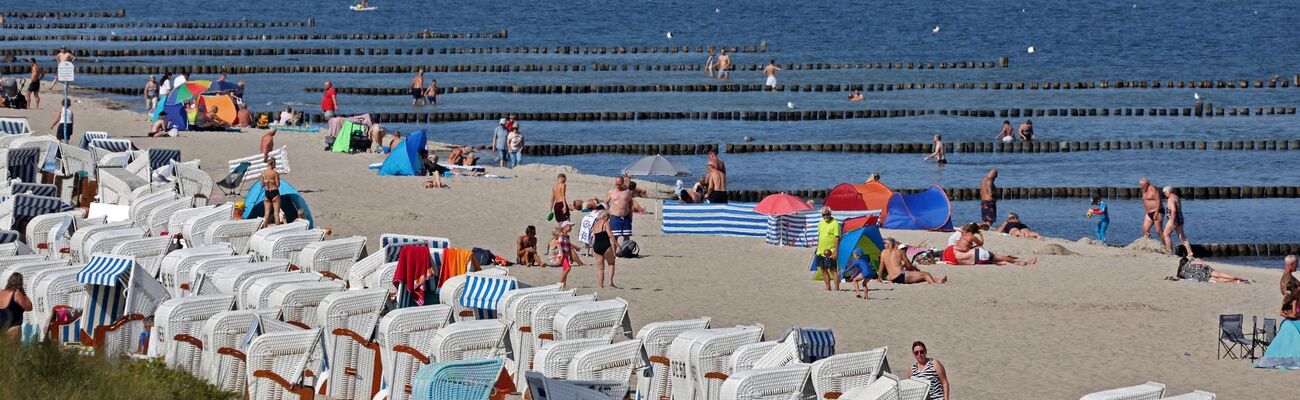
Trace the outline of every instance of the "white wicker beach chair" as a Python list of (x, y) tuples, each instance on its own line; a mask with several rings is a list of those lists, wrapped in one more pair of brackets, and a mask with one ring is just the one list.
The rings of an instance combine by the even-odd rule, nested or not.
[(292, 283), (305, 282), (315, 282), (323, 280), (323, 276), (312, 273), (304, 273), (296, 272), (280, 272), (258, 275), (244, 281), (237, 290), (239, 294), (237, 298), (237, 307), (241, 309), (259, 309), (266, 308), (271, 294), (277, 287)]
[(382, 311), (388, 298), (388, 291), (381, 289), (363, 289), (332, 293), (322, 300), (317, 309), (317, 320), (324, 332), (323, 348), (329, 359), (329, 378), (325, 385), (323, 394), (329, 398), (364, 400), (371, 399), (380, 389), (382, 378), (381, 348), (378, 342), (371, 340)]
[(55, 238), (57, 242), (66, 242), (67, 233), (71, 233), (72, 219), (82, 214), (76, 210), (67, 212), (46, 214), (35, 216), (29, 221), (25, 232), (26, 242), (36, 248), (38, 253), (54, 257), (60, 255), (58, 251), (59, 243), (50, 243), (50, 232), (62, 227), (64, 233)]
[(175, 164), (175, 176), (181, 197), (186, 198), (195, 198), (208, 199), (212, 192), (214, 184), (212, 177), (196, 166), (188, 165), (184, 163)]
[(76, 265), (68, 267), (49, 269), (40, 274), (33, 287), (31, 300), (33, 307), (31, 313), (31, 320), (36, 324), (39, 338), (44, 341), (56, 306), (63, 306), (78, 310), (83, 309), (86, 302), (86, 291), (84, 285), (77, 280), (77, 275), (84, 265)]
[(140, 353), (139, 338), (144, 329), (144, 320), (154, 315), (157, 306), (168, 298), (168, 291), (129, 257), (95, 255), (78, 274), (78, 280), (87, 285), (88, 305), (77, 321), (78, 335), (62, 336), (66, 339), (94, 345), (97, 355), (110, 356)]
[(201, 363), (201, 377), (221, 390), (228, 392), (239, 392), (244, 390), (246, 358), (244, 351), (250, 328), (254, 328), (254, 321), (258, 320), (257, 328), (261, 331), (289, 331), (302, 329), (273, 319), (276, 311), (258, 310), (222, 311), (214, 315), (203, 324), (203, 334), (205, 338)]
[(672, 397), (679, 399), (688, 399), (711, 400), (718, 398), (722, 381), (704, 376), (708, 373), (730, 374), (732, 370), (730, 363), (731, 357), (735, 350), (744, 345), (760, 342), (763, 332), (762, 325), (730, 327), (729, 328), (689, 330), (680, 334), (668, 348), (668, 357), (670, 364), (671, 385)]
[(627, 312), (628, 304), (626, 300), (619, 298), (604, 300), (591, 303), (575, 304), (566, 306), (557, 311), (554, 317), (553, 331), (555, 340), (567, 340), (583, 338), (608, 338), (612, 341), (622, 339), (631, 335), (631, 327)]
[(113, 247), (110, 253), (116, 255), (127, 256), (134, 257), (139, 265), (152, 276), (156, 276), (159, 270), (161, 259), (166, 255), (171, 243), (171, 238), (167, 237), (149, 237), (126, 240)]
[(318, 282), (301, 282), (282, 285), (273, 290), (267, 303), (267, 309), (280, 309), (281, 320), (300, 327), (307, 328), (318, 326), (316, 319), (316, 310), (323, 299), (330, 294), (344, 290), (342, 283), (328, 281)]
[(363, 288), (381, 288), (392, 292), (396, 292), (396, 288), (393, 282), (398, 263), (394, 262), (390, 262), (385, 264), (373, 274), (367, 277), (366, 281)]
[(636, 335), (637, 339), (641, 340), (648, 364), (638, 371), (637, 392), (640, 398), (649, 399), (659, 399), (670, 395), (670, 389), (668, 349), (672, 341), (678, 337), (683, 332), (694, 329), (708, 329), (712, 319), (704, 317), (699, 319), (653, 322), (643, 326)]
[(532, 312), (530, 327), (534, 337), (534, 351), (547, 342), (556, 340), (555, 328), (555, 317), (559, 310), (570, 305), (591, 303), (595, 303), (595, 294), (588, 294), (579, 296), (561, 297), (547, 300), (536, 305)]
[(1102, 391), (1089, 394), (1082, 396), (1080, 400), (1157, 400), (1162, 398), (1165, 390), (1165, 385), (1154, 382), (1147, 382), (1149, 383), (1138, 385)]
[(82, 262), (88, 262), (90, 258), (97, 254), (107, 254), (118, 245), (128, 241), (145, 237), (146, 232), (139, 228), (132, 227), (119, 229), (99, 231), (87, 237), (83, 245)]
[(149, 228), (148, 218), (149, 214), (156, 208), (161, 206), (165, 203), (177, 199), (172, 193), (161, 191), (146, 194), (129, 203), (129, 217), (135, 226), (145, 228)]
[(98, 164), (101, 168), (98, 168), (99, 185), (98, 194), (101, 202), (112, 204), (127, 205), (131, 204), (132, 194), (135, 189), (149, 185), (147, 181), (127, 171), (123, 168), (111, 167), (103, 167), (106, 165), (115, 163), (115, 160), (101, 159)]
[[(23, 288), (35, 288), (38, 281), (42, 276), (43, 273), (68, 268), (69, 264), (68, 260), (54, 259), (56, 260), (36, 260), (8, 265), (0, 275), (0, 282), (8, 282), (9, 278), (15, 273), (21, 274), (23, 278)], [(23, 323), (31, 324), (35, 322), (33, 313), (25, 313)]]
[(388, 233), (380, 234), (380, 247), (397, 246), (414, 243), (426, 245), (431, 248), (439, 248), (444, 249), (450, 247), (450, 240), (445, 238), (429, 236), (400, 234)]
[(309, 223), (304, 220), (299, 220), (294, 222), (285, 224), (268, 226), (257, 230), (249, 237), (249, 251), (252, 251), (271, 237), (284, 233), (293, 232), (299, 232), (308, 230)]
[(133, 226), (129, 220), (119, 222), (80, 226), (74, 231), (69, 241), (69, 246), (66, 250), (60, 248), (60, 252), (67, 252), (74, 262), (83, 262), (90, 255), (85, 251), (88, 250), (85, 243), (90, 236), (103, 231), (129, 228)]
[[(523, 370), (529, 370), (532, 357), (531, 348), (525, 349), (525, 340), (530, 347), (534, 338), (530, 328), (525, 328), (531, 326), (531, 312), (533, 307), (544, 299), (572, 296), (573, 290), (564, 291), (559, 284), (545, 286), (522, 288), (507, 292), (500, 298), (497, 307), (497, 318), (509, 326), (509, 340), (514, 353), (505, 363), (505, 368), (515, 379), (516, 388), (522, 392), (526, 391), (527, 382), (519, 368), (519, 360), (525, 360)], [(527, 312), (522, 311), (526, 306)]]
[(902, 379), (898, 380), (899, 396), (899, 400), (927, 400), (931, 382), (914, 378), (908, 379)]
[(815, 362), (811, 364), (810, 376), (818, 398), (827, 398), (830, 393), (837, 397), (852, 389), (867, 386), (889, 368), (886, 359), (888, 347), (880, 347), (869, 351), (839, 354)]
[(185, 260), (191, 262), (186, 269), (186, 264), (178, 262), (173, 289), (183, 296), (195, 294), (199, 294), (199, 286), (206, 277), (221, 269), (234, 266), (247, 264), (252, 262), (250, 257), (243, 255), (223, 255), (200, 256), (193, 260)]
[(251, 236), (263, 222), (261, 218), (256, 218), (247, 220), (220, 220), (209, 225), (206, 232), (203, 236), (206, 244), (226, 243), (230, 244), (237, 254), (247, 254), (249, 241)]
[(32, 135), (28, 136), (16, 137), (9, 141), (7, 148), (12, 150), (23, 149), (36, 149), (38, 153), (37, 159), (41, 162), (47, 159), (50, 147), (58, 148), (61, 143), (58, 139), (51, 135)]
[(169, 367), (180, 369), (196, 376), (200, 376), (204, 343), (203, 324), (215, 314), (232, 309), (233, 297), (228, 295), (210, 295), (169, 299), (158, 306), (155, 317), (154, 331), (151, 335), (153, 347), (161, 354)]
[(580, 339), (553, 341), (549, 342), (538, 349), (534, 357), (532, 370), (541, 373), (545, 376), (556, 379), (569, 379), (570, 364), (574, 356), (585, 350), (596, 348), (611, 343), (605, 338)]
[(194, 200), (190, 198), (182, 198), (168, 201), (167, 201), (151, 209), (146, 217), (146, 228), (151, 235), (161, 235), (168, 232), (168, 227), (171, 217), (177, 212), (194, 207)]
[(70, 272), (74, 273), (79, 271), (84, 266), (80, 265), (67, 265), (50, 268), (44, 268), (36, 271), (30, 274), (24, 273), (24, 287), (29, 288), (27, 293), (31, 300), (33, 305), (33, 311), (24, 314), (24, 323), (36, 325), (41, 325), (40, 315), (36, 313), (36, 298), (45, 295), (45, 293), (37, 293), (33, 291), (42, 281), (54, 276), (65, 275)]
[(25, 117), (0, 117), (0, 136), (27, 135), (32, 135), (33, 131), (31, 130), (29, 120)]
[(410, 395), (412, 379), (421, 366), (426, 365), (415, 356), (427, 358), (419, 349), (429, 347), (433, 336), (437, 331), (451, 323), (451, 307), (444, 305), (428, 305), (416, 307), (411, 307), (394, 310), (385, 315), (379, 322), (376, 341), (380, 344), (382, 351), (382, 363), (384, 371), (384, 380), (388, 383), (387, 396), (388, 400), (407, 400)]
[(352, 237), (321, 241), (310, 243), (304, 246), (291, 263), (304, 271), (315, 272), (336, 280), (341, 280), (347, 277), (348, 268), (352, 266), (361, 257), (365, 250), (366, 238), (362, 236), (354, 236)]
[(885, 372), (877, 379), (868, 385), (854, 388), (849, 390), (842, 395), (839, 399), (852, 400), (899, 400), (898, 379), (895, 375)]
[(779, 367), (754, 369), (737, 373), (726, 380), (721, 387), (720, 398), (724, 400), (776, 400), (780, 399), (797, 400), (809, 398), (811, 392), (806, 384), (808, 380), (809, 368), (805, 365), (791, 365)]
[(1214, 393), (1197, 390), (1196, 391), (1189, 393), (1167, 397), (1162, 400), (1215, 400), (1216, 396)]
[(643, 365), (641, 340), (633, 339), (587, 349), (585, 349), (572, 357), (567, 375), (568, 379), (577, 380), (604, 380), (622, 382), (629, 382), (634, 370)]
[[(778, 347), (779, 342), (775, 341), (765, 341), (763, 342), (753, 343), (741, 346), (734, 351), (731, 356), (730, 364), (732, 368), (732, 374), (743, 371), (754, 369), (756, 364), (766, 355)], [(719, 379), (725, 380), (729, 374), (724, 374), (716, 371), (714, 375)]]
[(210, 208), (199, 208), (199, 215), (185, 220), (180, 227), (180, 228), (173, 232), (180, 232), (190, 246), (198, 246), (210, 244), (207, 235), (209, 228), (214, 224), (221, 221), (231, 221), (233, 218), (233, 203), (224, 203)]
[(303, 248), (309, 244), (321, 241), (325, 235), (324, 229), (311, 229), (303, 231), (292, 231), (270, 236), (260, 241), (250, 241), (250, 254), (261, 260), (279, 259), (288, 262), (292, 261)]
[(506, 353), (506, 343), (505, 339), (506, 328), (505, 324), (496, 320), (472, 320), (452, 323), (436, 332), (430, 342), (428, 357), (430, 361), (441, 362), (504, 357)]
[[(131, 152), (115, 152), (96, 147), (89, 148), (91, 155), (95, 162), (97, 170), (105, 168), (117, 168), (121, 169), (125, 172), (124, 168), (129, 164), (133, 156)], [(96, 172), (96, 176), (99, 176), (99, 172)], [(109, 139), (112, 140), (120, 140), (118, 139)]]
[(372, 279), (377, 281), (379, 279), (371, 276), (379, 271), (385, 264), (389, 263), (382, 248), (381, 251), (371, 254), (352, 264), (347, 270), (347, 274), (344, 276), (350, 288), (363, 288), (367, 287), (367, 281)]
[(187, 290), (182, 290), (181, 286), (190, 287), (190, 270), (201, 261), (211, 258), (234, 255), (234, 251), (228, 244), (214, 244), (197, 247), (183, 248), (169, 253), (162, 257), (159, 268), (159, 281), (172, 293), (172, 297), (180, 297), (187, 294)]
[(273, 261), (257, 262), (228, 266), (206, 274), (194, 277), (197, 288), (195, 294), (200, 295), (215, 294), (219, 293), (240, 296), (241, 294), (238, 290), (244, 282), (257, 276), (283, 272), (288, 272), (288, 263), (279, 259)]
[(64, 144), (60, 144), (60, 157), (62, 173), (63, 176), (69, 176), (74, 175), (80, 172), (84, 172), (93, 179), (96, 171), (96, 167), (95, 160), (89, 151), (75, 146)]
[[(166, 236), (174, 236), (179, 235), (183, 236), (183, 229), (186, 223), (210, 212), (217, 207), (212, 205), (203, 206), (183, 209), (176, 211), (167, 219), (164, 230), (155, 234)], [(191, 244), (187, 241), (190, 246), (195, 246), (198, 244)]]
[(1, 270), (15, 264), (37, 261), (43, 261), (50, 258), (44, 255), (34, 254), (30, 254), (28, 255), (16, 255), (0, 256), (0, 270)]
[(314, 391), (310, 384), (322, 357), (322, 353), (319, 347), (320, 329), (298, 331), (265, 333), (253, 339), (246, 352), (247, 360), (247, 371), (245, 377), (247, 384), (247, 395), (250, 400), (273, 400), (297, 398), (304, 399), (312, 399)]
[(504, 270), (492, 268), (479, 271), (471, 272), (453, 277), (446, 280), (439, 289), (439, 296), (440, 304), (446, 304), (451, 306), (454, 312), (453, 317), (456, 321), (460, 321), (474, 319), (474, 315), (473, 311), (462, 303), (462, 298), (469, 275), (494, 276), (505, 276), (506, 274)]

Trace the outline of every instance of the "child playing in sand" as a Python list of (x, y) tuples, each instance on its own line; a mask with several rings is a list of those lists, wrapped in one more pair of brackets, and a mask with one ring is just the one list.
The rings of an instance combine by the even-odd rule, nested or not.
[(581, 265), (574, 253), (569, 234), (572, 230), (573, 223), (570, 221), (563, 221), (558, 229), (556, 244), (558, 248), (558, 258), (562, 268), (562, 274), (559, 282), (562, 286), (567, 288), (567, 277), (574, 263), (576, 262)]
[(1109, 223), (1109, 216), (1107, 213), (1107, 203), (1098, 195), (1093, 195), (1091, 202), (1092, 207), (1086, 214), (1089, 219), (1095, 215), (1100, 216), (1100, 217), (1097, 223), (1095, 233), (1098, 241), (1105, 243), (1105, 236)]
[[(869, 280), (878, 277), (871, 263), (870, 257), (865, 257), (861, 249), (855, 249), (843, 275), (847, 279), (853, 284), (853, 290), (857, 298), (867, 299), (868, 293), (867, 284)], [(859, 284), (862, 288), (859, 294)]]

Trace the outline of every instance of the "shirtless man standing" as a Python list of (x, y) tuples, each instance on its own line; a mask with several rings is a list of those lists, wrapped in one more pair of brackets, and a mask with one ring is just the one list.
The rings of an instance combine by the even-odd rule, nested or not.
[(941, 135), (935, 134), (933, 137), (933, 146), (932, 153), (923, 158), (923, 162), (927, 161), (931, 159), (936, 159), (937, 164), (947, 164), (945, 150)]
[(570, 209), (567, 200), (567, 196), (566, 192), (567, 188), (567, 176), (562, 173), (557, 175), (557, 179), (552, 189), (551, 198), (552, 210), (554, 218), (557, 224), (570, 220)]
[(44, 75), (44, 73), (35, 58), (30, 58), (30, 74), (27, 91), (28, 109), (39, 109), (40, 101), (39, 93), (40, 89), (40, 82)]
[(630, 237), (632, 234), (632, 222), (631, 218), (632, 206), (632, 194), (627, 189), (625, 177), (619, 176), (615, 178), (614, 188), (607, 192), (606, 202), (608, 206), (608, 214), (610, 215), (609, 228), (612, 236), (621, 237)]
[(707, 154), (708, 158), (708, 165), (715, 167), (715, 168), (725, 176), (727, 172), (726, 171), (725, 163), (718, 157), (718, 153), (714, 150), (710, 150)]
[(997, 209), (996, 204), (998, 200), (998, 191), (996, 187), (995, 182), (998, 176), (998, 172), (996, 168), (992, 168), (989, 172), (981, 181), (980, 188), (982, 228), (988, 229), (992, 227), (997, 217)]
[(1010, 143), (1014, 141), (1014, 136), (1010, 121), (1005, 119), (1001, 130), (994, 139), (1006, 143)]
[[(69, 50), (65, 47), (61, 47), (56, 55), (56, 63), (71, 62), (75, 60), (75, 54)], [(68, 82), (65, 82), (65, 89)]]
[(705, 179), (705, 197), (709, 203), (719, 204), (723, 204), (727, 203), (729, 198), (725, 174), (719, 171), (713, 164), (708, 164)]
[(1020, 139), (1025, 142), (1029, 142), (1034, 140), (1034, 133), (1032, 121), (1028, 119), (1020, 125), (1017, 132)]
[(1149, 232), (1154, 226), (1157, 237), (1164, 237), (1161, 221), (1163, 212), (1161, 205), (1161, 196), (1159, 190), (1145, 178), (1139, 179), (1139, 186), (1142, 193), (1142, 201), (1145, 211), (1145, 215), (1142, 227), (1142, 236), (1150, 238)]
[(775, 60), (773, 59), (768, 62), (770, 63), (764, 68), (764, 73), (766, 77), (765, 86), (773, 89), (777, 86), (777, 81), (775, 76), (775, 72), (783, 69), (775, 65)]
[(1184, 232), (1184, 224), (1183, 211), (1181, 207), (1181, 199), (1171, 186), (1167, 186), (1163, 188), (1163, 193), (1167, 196), (1166, 205), (1169, 216), (1169, 220), (1165, 226), (1162, 235), (1162, 241), (1167, 249), (1173, 250), (1172, 238), (1173, 234), (1177, 233), (1179, 239), (1186, 252), (1185, 256), (1189, 258), (1193, 257), (1192, 250)]
[(423, 68), (419, 68), (415, 76), (412, 81), (409, 92), (412, 98), (412, 106), (415, 106), (424, 100), (423, 86), (424, 84), (423, 80), (424, 70)]
[(263, 156), (263, 162), (268, 162), (269, 158), (270, 160), (269, 153), (274, 149), (274, 137), (278, 131), (273, 128), (262, 136), (260, 146), (260, 150)]
[(731, 67), (731, 60), (725, 48), (721, 50), (717, 60), (718, 67), (717, 68), (717, 77), (721, 80), (727, 80), (729, 77), (729, 70)]
[(281, 203), (279, 190), (280, 186), (280, 178), (276, 168), (276, 162), (274, 158), (266, 160), (267, 169), (261, 175), (260, 180), (265, 190), (263, 202), (264, 214), (264, 220), (261, 227), (276, 225), (280, 224), (278, 218)]
[(918, 270), (898, 247), (898, 242), (893, 238), (885, 238), (885, 248), (881, 253), (881, 261), (887, 273), (886, 280), (894, 283), (905, 284), (909, 284), (925, 282), (932, 284), (941, 284), (947, 282), (947, 276), (942, 276), (936, 279), (931, 273)]

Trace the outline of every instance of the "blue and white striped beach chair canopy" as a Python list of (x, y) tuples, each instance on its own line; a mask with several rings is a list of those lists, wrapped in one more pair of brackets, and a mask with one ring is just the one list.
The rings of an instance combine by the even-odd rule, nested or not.
[(87, 285), (117, 286), (129, 284), (129, 274), (136, 263), (135, 258), (121, 256), (97, 254), (92, 256), (90, 260), (77, 275), (78, 282)]
[(89, 148), (96, 148), (115, 153), (120, 152), (125, 152), (137, 149), (129, 139), (92, 139), (89, 144)]
[(380, 245), (385, 249), (387, 262), (395, 262), (397, 256), (400, 252), (402, 246), (413, 244), (417, 244), (424, 245), (432, 249), (444, 249), (450, 247), (450, 240), (445, 238), (424, 236), (386, 233), (380, 235)]
[(23, 134), (33, 134), (30, 124), (26, 117), (0, 117), (0, 134), (12, 135)]
[(40, 149), (34, 148), (20, 148), (18, 149), (0, 149), (0, 168), (3, 168), (3, 176), (0, 176), (0, 180), (19, 180), (23, 182), (35, 183), (40, 165)]
[(835, 337), (832, 329), (808, 328), (795, 327), (791, 329), (797, 334), (796, 338), (798, 345), (800, 362), (809, 363), (825, 358), (829, 357), (835, 354)]
[(107, 132), (97, 131), (88, 131), (83, 134), (82, 140), (79, 145), (81, 149), (88, 149), (90, 146), (90, 142), (96, 139), (110, 139), (111, 135)]
[(464, 289), (459, 299), (462, 306), (475, 309), (476, 316), (480, 319), (487, 318), (494, 318), (498, 302), (504, 294), (519, 287), (516, 278), (508, 276), (490, 276), (471, 274), (466, 279)]
[(12, 226), (7, 227), (21, 232), (25, 230), (27, 224), (33, 218), (40, 215), (70, 211), (75, 208), (63, 202), (61, 198), (53, 197), (39, 196), (28, 194), (18, 194), (12, 196), (13, 208), (13, 215)]
[(0, 230), (0, 244), (5, 244), (17, 242), (19, 239), (19, 232), (11, 230)]
[(77, 274), (77, 281), (85, 285), (88, 296), (85, 307), (75, 329), (70, 330), (66, 326), (61, 337), (64, 342), (82, 342), (81, 334), (93, 334), (96, 327), (109, 325), (122, 316), (126, 305), (125, 293), (130, 273), (135, 266), (135, 259), (131, 257), (96, 255)]
[(47, 197), (55, 197), (57, 194), (57, 187), (53, 185), (49, 184), (18, 182), (13, 182), (8, 188), (8, 195), (25, 194)]

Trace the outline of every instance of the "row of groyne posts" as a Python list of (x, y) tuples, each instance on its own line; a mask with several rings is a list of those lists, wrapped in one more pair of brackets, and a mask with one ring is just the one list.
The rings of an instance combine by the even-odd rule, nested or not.
[[(889, 154), (929, 154), (933, 148), (932, 143), (870, 143), (776, 144), (733, 143), (725, 144), (659, 144), (531, 144), (524, 148), (524, 154), (534, 156), (564, 156), (599, 153), (642, 155), (702, 155), (711, 151), (732, 154), (773, 152), (823, 152)], [(944, 144), (946, 153), (1043, 153), (1132, 150), (1206, 150), (1227, 151), (1236, 150), (1279, 151), (1300, 150), (1300, 139), (1279, 139), (1273, 140), (1201, 141), (1164, 141), (1144, 140), (1122, 141), (1061, 141), (1005, 142), (949, 142)]]
[[(518, 120), (558, 122), (597, 122), (620, 121), (672, 120), (757, 121), (809, 121), (937, 116), (989, 118), (1054, 117), (1098, 117), (1121, 116), (1182, 117), (1220, 117), (1290, 115), (1296, 114), (1296, 108), (1276, 106), (1217, 108), (1207, 102), (1198, 107), (1178, 108), (1074, 108), (981, 110), (885, 109), (768, 111), (657, 112), (651, 111), (622, 112), (616, 111), (590, 112), (530, 112), (512, 113)], [(495, 120), (504, 116), (502, 112), (445, 112), (399, 113), (380, 112), (368, 113), (376, 123), (439, 123)], [(307, 118), (314, 123), (324, 123), (325, 119), (320, 113), (308, 113)], [(260, 112), (256, 115), (278, 116), (277, 112)]]
[[(355, 47), (255, 48), (234, 49), (226, 48), (107, 49), (78, 49), (72, 51), (79, 57), (128, 57), (151, 56), (253, 56), (276, 55), (338, 55), (353, 56), (413, 55), (494, 54), (542, 54), (575, 55), (638, 54), (681, 54), (712, 52), (723, 48), (732, 53), (762, 53), (766, 51), (766, 44), (738, 46), (666, 46), (662, 47), (596, 46), (574, 46), (534, 47), (524, 46), (436, 47), (409, 47), (399, 48), (377, 47)], [(53, 55), (58, 50), (50, 49), (0, 49), (0, 55)]]

